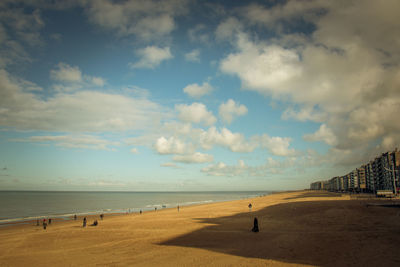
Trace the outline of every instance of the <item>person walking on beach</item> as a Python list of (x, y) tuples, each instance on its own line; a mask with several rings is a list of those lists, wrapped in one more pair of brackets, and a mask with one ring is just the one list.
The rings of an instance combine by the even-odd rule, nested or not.
[(250, 213), (252, 209), (252, 204), (250, 202), (248, 206)]
[(177, 209), (178, 213), (180, 210), (180, 206), (178, 204)]
[(254, 221), (254, 225), (252, 229), (252, 232), (259, 232), (258, 221), (258, 220), (255, 216)]
[(100, 219), (103, 220), (104, 214), (100, 214)]
[(43, 219), (43, 228), (45, 231), (47, 227), (47, 223), (46, 219)]
[(86, 217), (84, 217), (83, 222), (83, 227), (86, 227), (87, 220)]
[(49, 218), (48, 223), (50, 225), (52, 220), (53, 219)]
[(142, 210), (140, 210), (140, 214), (142, 214)]
[(74, 220), (77, 220), (77, 215), (75, 213), (74, 218)]

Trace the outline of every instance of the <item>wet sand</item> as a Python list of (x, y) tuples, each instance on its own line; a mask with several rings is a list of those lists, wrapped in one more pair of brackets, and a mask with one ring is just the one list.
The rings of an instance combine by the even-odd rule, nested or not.
[[(242, 200), (185, 207), (181, 207), (179, 212), (174, 208), (136, 214), (106, 216), (102, 222), (97, 216), (88, 216), (88, 226), (97, 218), (99, 225), (82, 228), (82, 219), (68, 221), (56, 220), (45, 230), (35, 222), (4, 227), (0, 227), (0, 266), (95, 266), (265, 266), (400, 266), (400, 256), (398, 252), (400, 241), (400, 208), (381, 204), (393, 204), (393, 201), (368, 199), (351, 200), (350, 196), (323, 192), (300, 191), (274, 194), (249, 200)], [(254, 217), (258, 218), (260, 233), (254, 233), (250, 231), (253, 226)], [(247, 206), (250, 202), (254, 205), (250, 213)]]

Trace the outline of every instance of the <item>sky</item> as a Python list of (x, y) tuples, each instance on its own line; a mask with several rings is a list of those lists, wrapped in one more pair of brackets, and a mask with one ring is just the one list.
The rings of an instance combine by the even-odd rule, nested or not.
[(393, 150), (400, 145), (400, 21), (398, 17), (400, 0), (278, 1), (202, 1), (182, 0), (114, 1), (108, 0), (38, 1), (2, 0), (0, 4), (0, 190), (180, 191), (259, 190), (288, 190), (308, 188), (311, 182), (345, 174), (383, 152)]

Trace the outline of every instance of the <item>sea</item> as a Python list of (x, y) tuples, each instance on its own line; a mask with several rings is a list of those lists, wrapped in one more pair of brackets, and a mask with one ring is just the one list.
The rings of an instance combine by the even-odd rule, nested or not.
[(0, 191), (0, 226), (16, 222), (22, 222), (45, 218), (71, 219), (74, 215), (78, 216), (100, 214), (132, 213), (151, 210), (169, 208), (174, 208), (178, 206), (184, 206), (209, 203), (251, 198), (271, 194), (273, 191), (243, 191), (195, 192), (113, 192), (51, 191)]

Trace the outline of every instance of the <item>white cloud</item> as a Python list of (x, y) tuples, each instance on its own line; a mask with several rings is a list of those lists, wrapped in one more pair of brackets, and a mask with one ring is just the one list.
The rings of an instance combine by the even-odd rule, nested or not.
[(237, 19), (233, 17), (230, 17), (219, 24), (215, 32), (216, 37), (217, 41), (224, 41), (228, 40), (231, 41), (235, 35), (243, 30), (243, 26), (241, 22)]
[(92, 84), (97, 86), (102, 87), (104, 86), (106, 82), (105, 79), (101, 78), (102, 77), (98, 77), (92, 76), (94, 77), (90, 77), (91, 81)]
[(274, 96), (278, 94), (286, 94), (290, 88), (285, 87), (286, 83), (297, 77), (301, 77), (302, 71), (300, 63), (300, 59), (296, 51), (279, 47), (275, 45), (256, 45), (247, 39), (248, 37), (243, 34), (239, 34), (237, 44), (240, 52), (231, 54), (221, 61), (220, 67), (223, 72), (238, 75), (243, 84), (243, 88), (257, 91), (264, 94), (270, 94)]
[(53, 80), (64, 82), (74, 82), (78, 83), (83, 81), (82, 73), (78, 67), (77, 66), (73, 67), (65, 63), (60, 63), (57, 65), (57, 69), (53, 70), (50, 71), (50, 75)]
[(201, 85), (200, 85), (196, 83), (188, 85), (183, 89), (184, 92), (190, 96), (194, 98), (199, 98), (205, 95), (210, 94), (213, 90), (214, 88), (207, 82), (205, 82)]
[(169, 35), (175, 28), (175, 23), (174, 18), (186, 13), (187, 9), (187, 0), (167, 0), (162, 2), (153, 0), (145, 1), (127, 1), (119, 2), (104, 0), (87, 1), (87, 12), (89, 19), (93, 24), (98, 25), (108, 30), (115, 32), (120, 36), (128, 36), (132, 35), (136, 36), (138, 40), (147, 41), (156, 40)]
[(52, 86), (55, 91), (60, 92), (72, 92), (85, 87), (103, 87), (107, 81), (101, 77), (92, 76), (88, 75), (83, 75), (82, 72), (78, 66), (71, 66), (65, 63), (61, 62), (55, 68), (50, 71), (50, 77), (58, 83)]
[(185, 54), (185, 58), (187, 61), (196, 62), (200, 62), (200, 51), (199, 49), (196, 49), (192, 50), (192, 51)]
[(163, 137), (158, 138), (154, 146), (154, 147), (159, 154), (185, 154), (185, 153), (193, 151), (193, 147), (189, 144), (189, 145), (186, 144), (180, 140), (174, 137), (169, 137), (168, 139), (162, 136)]
[(258, 145), (252, 142), (248, 142), (243, 134), (239, 133), (232, 133), (228, 128), (222, 128), (220, 132), (215, 127), (211, 127), (206, 131), (202, 131), (197, 138), (200, 142), (200, 145), (205, 149), (211, 149), (214, 145), (218, 145), (229, 148), (232, 152), (250, 152), (254, 150)]
[(189, 105), (181, 104), (175, 105), (175, 109), (179, 112), (179, 118), (181, 121), (193, 123), (199, 123), (203, 124), (207, 126), (213, 125), (216, 121), (216, 119), (213, 114), (209, 111), (207, 109), (205, 105), (201, 103), (196, 103), (196, 102)]
[(246, 106), (240, 104), (231, 99), (229, 99), (226, 103), (222, 103), (219, 107), (219, 114), (223, 121), (224, 121), (229, 124), (233, 121), (235, 115), (236, 116), (241, 116), (247, 114), (248, 110), (247, 110)]
[[(271, 97), (275, 100), (286, 102), (292, 107), (297, 107), (298, 111), (288, 108), (281, 117), (285, 119), (291, 118), (302, 121), (309, 120), (322, 123), (318, 132), (304, 136), (307, 141), (323, 141), (339, 151), (351, 150), (354, 157), (360, 147), (369, 147), (369, 151), (373, 153), (375, 144), (379, 143), (381, 147), (400, 144), (400, 140), (397, 134), (400, 128), (400, 124), (391, 114), (400, 114), (400, 91), (396, 89), (400, 86), (400, 68), (397, 64), (400, 60), (399, 39), (392, 36), (400, 36), (400, 22), (395, 11), (400, 7), (399, 1), (386, 1), (382, 4), (372, 1), (344, 1), (333, 2), (316, 0), (307, 2), (289, 1), (271, 8), (265, 8), (260, 5), (251, 5), (241, 13), (247, 23), (275, 31), (276, 37), (266, 40), (237, 32), (235, 42), (236, 52), (231, 53), (220, 62), (220, 68), (223, 72), (238, 76), (241, 80), (243, 89), (252, 90)], [(314, 24), (315, 30), (308, 36), (294, 33), (284, 34), (291, 31), (289, 26), (300, 18)]]
[(290, 146), (291, 138), (283, 137), (271, 137), (267, 134), (263, 134), (260, 138), (260, 142), (262, 147), (267, 148), (269, 152), (270, 152), (274, 155), (279, 156), (293, 156), (297, 153), (294, 149), (290, 149), (289, 146)]
[(174, 161), (184, 163), (201, 163), (212, 162), (214, 159), (215, 158), (211, 155), (198, 152), (196, 152), (192, 154), (180, 155), (175, 155), (173, 158)]
[(329, 145), (334, 146), (337, 144), (337, 139), (335, 135), (332, 131), (326, 124), (322, 124), (318, 130), (314, 133), (312, 134), (308, 134), (303, 137), (306, 141), (314, 141), (312, 142), (318, 141), (322, 141)]
[(129, 151), (134, 154), (138, 154), (139, 152), (137, 148), (133, 148)]
[(153, 69), (158, 66), (164, 61), (173, 58), (169, 47), (160, 48), (156, 46), (148, 46), (139, 50), (138, 49), (137, 54), (140, 58), (141, 59), (137, 62), (128, 64), (133, 68), (146, 68)]
[(64, 132), (89, 132), (112, 131), (114, 132), (132, 130), (143, 130), (152, 128), (159, 123), (161, 119), (168, 116), (168, 111), (157, 104), (145, 98), (136, 98), (123, 95), (85, 90), (69, 94), (61, 93), (56, 94), (46, 99), (42, 99), (36, 96), (23, 87), (24, 84), (4, 70), (0, 70), (0, 105), (1, 107), (0, 126), (8, 127), (12, 129), (21, 130), (30, 130)]

